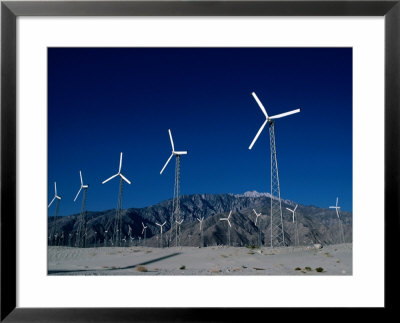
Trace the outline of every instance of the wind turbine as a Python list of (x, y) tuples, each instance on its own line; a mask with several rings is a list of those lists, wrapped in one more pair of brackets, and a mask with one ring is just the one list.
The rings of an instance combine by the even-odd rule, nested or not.
[[(57, 226), (57, 218), (59, 210), (59, 206), (60, 204), (61, 198), (57, 193), (57, 191), (56, 182), (54, 182), (55, 195), (54, 196), (50, 203), (48, 204), (48, 208), (50, 208), (50, 207), (55, 200), (57, 200), (55, 211), (53, 218), (53, 228), (51, 236), (51, 239), (55, 238), (57, 231), (56, 224)], [(54, 241), (55, 243), (57, 242), (55, 241)]]
[(255, 213), (256, 217), (255, 224), (258, 230), (258, 244), (261, 249), (261, 234), (260, 225), (257, 225), (257, 220), (260, 224), (260, 221), (258, 221), (258, 217), (262, 215), (261, 213), (257, 213), (253, 208), (253, 212)]
[(204, 219), (204, 217), (200, 217), (202, 218), (197, 218), (198, 222), (199, 220), (200, 226), (200, 234), (201, 236), (200, 239), (201, 237), (200, 242), (200, 247), (204, 247), (203, 232), (202, 228), (202, 224)]
[(296, 245), (299, 246), (299, 238), (298, 231), (297, 216), (295, 216), (296, 208), (297, 210), (298, 205), (296, 205), (296, 206), (293, 210), (289, 208), (285, 208), (288, 210), (291, 212), (292, 212), (293, 218), (293, 223), (295, 223), (295, 237)]
[(338, 216), (339, 230), (339, 243), (345, 243), (344, 234), (339, 210), (340, 210), (340, 206), (338, 206), (338, 198), (337, 196), (336, 202), (336, 206), (331, 206), (328, 208), (334, 209), (336, 210), (337, 218)]
[(271, 161), (271, 249), (274, 243), (285, 246), (285, 242), (283, 222), (282, 209), (280, 191), (279, 176), (276, 149), (274, 125), (275, 119), (285, 117), (300, 112), (300, 109), (298, 109), (272, 116), (268, 115), (263, 105), (254, 92), (251, 94), (259, 106), (266, 119), (258, 131), (249, 147), (250, 151), (268, 122), (269, 126), (270, 143)]
[(120, 177), (119, 193), (118, 198), (118, 202), (116, 212), (114, 228), (114, 235), (115, 243), (117, 246), (121, 244), (121, 240), (122, 218), (122, 205), (123, 185), (124, 181), (129, 184), (131, 184), (131, 182), (121, 173), (122, 163), (123, 154), (121, 151), (120, 156), (120, 161), (119, 166), (118, 173), (103, 181), (102, 184), (104, 184), (114, 178), (118, 176)]
[[(176, 231), (175, 229), (176, 233), (175, 231), (176, 235), (176, 246), (178, 246), (178, 234), (179, 236), (179, 246), (180, 244), (180, 225), (182, 224), (183, 220), (182, 218), (179, 222), (178, 220), (175, 221), (176, 225)], [(179, 225), (179, 229), (178, 227)]]
[(163, 241), (162, 239), (163, 227), (166, 223), (166, 222), (165, 220), (163, 224), (160, 224), (156, 222), (156, 226), (157, 224), (160, 228), (161, 232), (160, 241), (161, 239), (161, 248), (163, 248)]
[(84, 233), (86, 225), (86, 215), (85, 208), (87, 192), (89, 185), (84, 185), (83, 183), (82, 174), (80, 170), (79, 172), (81, 185), (79, 190), (74, 199), (74, 203), (76, 201), (79, 195), (83, 188), (83, 195), (81, 209), (80, 216), (78, 222), (79, 241), (78, 246), (81, 247), (86, 247), (86, 238), (84, 238)]
[[(175, 169), (174, 194), (172, 202), (172, 212), (170, 220), (170, 228), (172, 228), (174, 220), (179, 219), (180, 211), (180, 159), (181, 155), (186, 155), (189, 151), (175, 151), (174, 144), (170, 128), (168, 129), (172, 150), (172, 152), (170, 156), (160, 172), (160, 176), (161, 175), (173, 156), (175, 155), (176, 158)], [(169, 241), (171, 241), (172, 233), (172, 229), (169, 238)], [(175, 214), (175, 219), (174, 217)]]
[(142, 221), (142, 228), (143, 226), (142, 232), (142, 236), (144, 232), (144, 246), (146, 246), (146, 233), (147, 225), (146, 227)]
[(229, 219), (230, 219), (232, 212), (233, 211), (230, 211), (229, 216), (226, 218), (220, 218), (220, 221), (227, 221), (227, 222), (229, 226), (228, 227), (228, 246), (230, 246), (230, 232), (231, 224)]

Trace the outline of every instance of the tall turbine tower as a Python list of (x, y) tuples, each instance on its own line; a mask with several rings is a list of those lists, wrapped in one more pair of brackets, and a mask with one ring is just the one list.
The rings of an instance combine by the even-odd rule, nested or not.
[(53, 218), (53, 227), (50, 240), (50, 245), (51, 243), (51, 242), (54, 238), (54, 243), (56, 246), (57, 242), (57, 237), (56, 239), (57, 231), (57, 218), (59, 210), (59, 205), (62, 197), (58, 196), (57, 191), (56, 182), (54, 182), (55, 195), (54, 196), (50, 203), (48, 204), (48, 208), (50, 208), (50, 207), (55, 200), (57, 200), (55, 212)]
[(82, 189), (83, 189), (83, 195), (81, 209), (80, 215), (78, 221), (78, 232), (77, 239), (78, 237), (77, 246), (80, 247), (86, 247), (86, 216), (85, 206), (86, 202), (87, 190), (89, 186), (90, 185), (84, 185), (83, 182), (82, 175), (81, 171), (79, 171), (81, 184), (80, 188), (74, 199), (74, 203), (76, 201)]
[(115, 220), (114, 225), (114, 242), (116, 246), (120, 246), (121, 244), (122, 232), (121, 233), (122, 227), (122, 205), (123, 185), (124, 181), (128, 183), (128, 184), (132, 184), (131, 183), (125, 176), (121, 174), (122, 162), (123, 153), (121, 151), (120, 156), (120, 160), (118, 173), (103, 181), (102, 184), (104, 184), (114, 178), (118, 176), (120, 177), (119, 193), (118, 198), (118, 204), (117, 204)]
[(173, 156), (175, 155), (176, 159), (175, 170), (174, 193), (172, 204), (172, 212), (170, 220), (170, 229), (171, 229), (169, 237), (169, 241), (171, 242), (172, 234), (172, 228), (175, 221), (180, 221), (180, 159), (181, 155), (186, 155), (189, 151), (175, 151), (171, 131), (169, 128), (168, 130), (171, 144), (172, 148), (172, 152), (170, 156), (164, 166), (160, 172), (162, 174), (167, 165)]
[(278, 166), (277, 160), (276, 149), (274, 125), (274, 120), (280, 118), (300, 112), (300, 109), (293, 110), (288, 112), (269, 117), (263, 105), (254, 92), (251, 93), (265, 116), (266, 119), (258, 131), (249, 148), (251, 150), (254, 144), (268, 122), (269, 127), (271, 162), (271, 222), (270, 226), (271, 230), (271, 249), (274, 245), (278, 245), (286, 246), (284, 232), (281, 201), (280, 190)]
[(344, 234), (341, 220), (340, 215), (340, 211), (339, 213), (340, 206), (338, 206), (338, 198), (337, 196), (336, 202), (336, 206), (330, 206), (329, 208), (335, 209), (338, 218), (339, 232), (339, 243), (345, 243)]

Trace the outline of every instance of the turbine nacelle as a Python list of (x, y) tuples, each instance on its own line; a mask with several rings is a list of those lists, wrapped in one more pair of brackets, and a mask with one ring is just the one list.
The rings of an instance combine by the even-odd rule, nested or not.
[(277, 119), (300, 112), (300, 109), (293, 110), (291, 111), (276, 115), (269, 117), (262, 103), (254, 92), (252, 92), (252, 95), (255, 100), (259, 106), (265, 116), (266, 120), (265, 121), (260, 128), (249, 147), (250, 151), (263, 130), (267, 123), (272, 123), (274, 119)]

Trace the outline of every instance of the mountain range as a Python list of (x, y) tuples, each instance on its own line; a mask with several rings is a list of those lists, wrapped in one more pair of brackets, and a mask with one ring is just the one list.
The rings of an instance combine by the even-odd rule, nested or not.
[[(270, 246), (270, 218), (271, 194), (252, 191), (241, 194), (197, 194), (180, 196), (180, 216), (184, 221), (180, 227), (179, 244), (183, 246), (205, 246), (227, 244), (229, 232), (231, 245), (238, 246), (251, 246), (257, 244), (258, 234), (260, 228), (262, 244), (266, 246)], [(124, 245), (144, 245), (144, 239), (142, 223), (147, 226), (146, 233), (146, 246), (160, 246), (160, 228), (155, 223), (166, 223), (163, 229), (163, 246), (175, 246), (176, 240), (175, 233), (176, 229), (175, 224), (171, 227), (172, 199), (144, 208), (130, 208), (122, 210), (122, 237), (125, 237)], [(307, 206), (299, 204), (296, 213), (300, 245), (323, 244), (339, 243), (339, 224), (335, 209)], [(86, 216), (86, 246), (109, 246), (111, 242), (105, 243), (105, 231), (108, 227), (108, 241), (114, 229), (114, 221), (116, 209), (102, 211), (87, 211)], [(48, 228), (49, 236), (55, 227), (59, 238), (58, 244), (73, 246), (75, 234), (77, 230), (79, 214), (74, 214), (69, 216), (59, 217), (55, 222), (53, 216), (48, 217), (49, 223)], [(295, 224), (291, 213), (286, 207), (293, 209), (297, 203), (287, 200), (281, 200), (282, 204), (283, 223), (285, 239), (288, 245), (293, 245), (295, 241)], [(340, 212), (344, 234), (345, 242), (352, 242), (352, 212)], [(227, 216), (231, 210), (232, 214), (230, 219), (232, 226), (228, 233), (228, 223), (219, 219)], [(197, 218), (204, 218), (202, 225), (203, 239), (201, 241), (200, 224)], [(253, 210), (262, 214), (255, 225), (256, 217)], [(129, 239), (129, 226), (132, 232)]]

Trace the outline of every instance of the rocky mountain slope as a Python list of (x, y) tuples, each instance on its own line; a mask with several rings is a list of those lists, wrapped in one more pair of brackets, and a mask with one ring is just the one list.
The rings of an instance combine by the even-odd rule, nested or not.
[[(180, 201), (181, 217), (184, 221), (180, 227), (178, 244), (190, 246), (200, 246), (201, 242), (200, 225), (196, 218), (204, 217), (203, 228), (203, 245), (228, 244), (228, 223), (219, 219), (227, 216), (232, 209), (230, 236), (231, 245), (238, 246), (257, 245), (258, 232), (260, 228), (262, 242), (265, 246), (270, 246), (270, 208), (271, 198), (268, 193), (248, 192), (243, 194), (199, 194), (182, 196)], [(125, 237), (123, 245), (143, 245), (142, 222), (147, 226), (146, 235), (146, 246), (160, 246), (160, 229), (155, 223), (162, 223), (166, 221), (162, 238), (163, 246), (174, 245), (177, 240), (175, 234), (175, 224), (171, 227), (172, 200), (167, 200), (152, 206), (141, 208), (130, 208), (122, 211), (122, 237)], [(299, 205), (296, 211), (298, 223), (299, 241), (302, 246), (316, 243), (331, 244), (339, 242), (339, 231), (338, 220), (335, 210), (310, 206)], [(114, 229), (115, 210), (108, 210), (99, 212), (87, 212), (86, 237), (86, 246), (105, 245), (105, 230), (109, 229), (107, 239), (109, 240)], [(50, 234), (55, 227), (58, 239), (57, 244), (74, 246), (77, 227), (78, 214), (58, 218), (54, 224), (54, 217), (49, 217), (48, 230)], [(292, 215), (285, 207), (293, 208), (296, 203), (286, 200), (282, 200), (282, 205), (285, 239), (288, 245), (293, 245), (295, 241), (295, 226), (292, 220)], [(352, 212), (341, 212), (341, 216), (346, 243), (352, 241)], [(255, 216), (253, 209), (262, 213), (258, 220), (259, 229), (255, 224)], [(129, 237), (129, 225), (132, 230)], [(108, 240), (107, 245), (112, 243)]]

